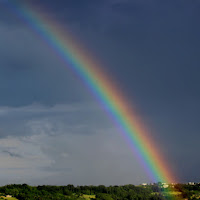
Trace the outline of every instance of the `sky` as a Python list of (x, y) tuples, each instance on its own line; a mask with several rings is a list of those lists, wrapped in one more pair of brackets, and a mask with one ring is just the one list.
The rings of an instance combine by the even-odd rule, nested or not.
[[(68, 184), (81, 185), (100, 184), (109, 185), (138, 184), (150, 181), (145, 170), (141, 167), (136, 157), (132, 152), (118, 130), (87, 88), (65, 65), (48, 46), (10, 7), (6, 0), (0, 0), (0, 148), (0, 185), (15, 183), (25, 183), (33, 185), (64, 185)], [(200, 130), (200, 67), (200, 42), (199, 38), (200, 32), (199, 22), (200, 18), (200, 0), (168, 0), (164, 1), (156, 0), (56, 0), (29, 0), (32, 4), (56, 20), (63, 29), (70, 31), (80, 44), (90, 53), (92, 58), (101, 63), (101, 68), (114, 81), (118, 88), (130, 102), (132, 107), (137, 109), (139, 116), (155, 142), (157, 150), (165, 159), (181, 183), (191, 181), (200, 182), (199, 170), (200, 166), (199, 152)], [(19, 4), (23, 5), (26, 1), (18, 0)]]

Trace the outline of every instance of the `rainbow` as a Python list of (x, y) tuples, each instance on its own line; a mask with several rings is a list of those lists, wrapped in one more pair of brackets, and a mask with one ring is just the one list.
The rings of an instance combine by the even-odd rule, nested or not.
[(172, 173), (168, 165), (164, 159), (156, 145), (148, 134), (145, 128), (138, 118), (138, 115), (130, 107), (131, 104), (124, 98), (124, 96), (113, 83), (113, 81), (103, 72), (101, 67), (95, 59), (94, 61), (91, 57), (81, 45), (76, 43), (75, 40), (70, 33), (63, 29), (58, 23), (49, 17), (47, 12), (41, 12), (31, 4), (21, 5), (15, 1), (11, 1), (13, 2), (8, 4), (31, 28), (43, 41), (45, 41), (49, 48), (53, 50), (65, 64), (67, 68), (73, 71), (78, 76), (107, 113), (121, 133), (145, 170), (150, 178), (152, 182), (161, 182), (170, 183), (175, 182), (175, 177)]

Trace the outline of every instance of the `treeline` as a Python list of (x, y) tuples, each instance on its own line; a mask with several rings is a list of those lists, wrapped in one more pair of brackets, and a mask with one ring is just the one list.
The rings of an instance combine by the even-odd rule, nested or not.
[[(103, 185), (95, 186), (76, 186), (71, 185), (63, 186), (50, 186), (46, 185), (42, 186), (30, 186), (26, 184), (14, 184), (10, 185), (0, 187), (0, 193), (6, 195), (11, 195), (16, 198), (20, 200), (78, 200), (85, 199), (84, 195), (92, 195), (88, 197), (91, 199), (93, 198), (97, 200), (158, 200), (171, 199), (169, 189), (162, 188), (160, 184), (157, 184), (142, 186), (127, 185), (121, 186), (111, 186), (107, 187)], [(177, 184), (173, 186), (173, 190), (180, 192), (184, 195), (184, 198), (190, 199), (194, 199), (198, 196), (193, 195), (200, 193), (200, 185), (197, 184), (195, 185)]]
[(192, 200), (200, 199), (200, 184), (196, 184), (192, 185), (188, 184), (178, 184), (174, 185), (174, 190), (177, 191), (178, 191), (182, 193), (182, 197), (185, 199)]

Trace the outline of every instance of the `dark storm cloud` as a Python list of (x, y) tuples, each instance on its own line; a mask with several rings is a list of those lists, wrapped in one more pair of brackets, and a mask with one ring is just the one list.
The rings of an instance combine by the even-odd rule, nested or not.
[[(0, 35), (1, 33), (0, 42), (1, 43), (0, 50), (0, 91), (1, 95), (0, 104), (2, 106), (21, 106), (36, 103), (42, 103), (48, 105), (53, 105), (59, 102), (61, 103), (74, 100), (75, 101), (79, 101), (80, 95), (83, 99), (85, 97), (80, 93), (87, 93), (84, 87), (81, 88), (78, 78), (74, 76), (66, 65), (61, 64), (58, 60), (45, 46), (42, 41), (37, 39), (34, 35), (25, 28), (7, 27), (3, 24), (0, 28)], [(74, 81), (73, 85), (74, 89), (71, 89), (71, 83)], [(79, 93), (75, 91), (79, 89)], [(50, 52), (51, 56), (48, 56)]]
[[(200, 46), (200, 28), (199, 24), (200, 16), (200, 1), (176, 0), (164, 1), (154, 0), (150, 1), (140, 0), (104, 0), (100, 1), (88, 0), (82, 1), (78, 0), (42, 1), (36, 0), (30, 2), (42, 10), (48, 10), (48, 14), (59, 21), (64, 28), (68, 27), (71, 32), (90, 49), (93, 55), (102, 62), (102, 66), (117, 83), (119, 87), (139, 111), (152, 136), (159, 145), (165, 156), (182, 181), (200, 181), (196, 175), (200, 165), (198, 157), (199, 148), (200, 100), (199, 86), (200, 60), (199, 56)], [(8, 146), (15, 140), (24, 145), (26, 149), (18, 149), (19, 153), (29, 149), (26, 159), (34, 148), (25, 145), (21, 137), (28, 137), (27, 142), (34, 144), (41, 140), (40, 151), (35, 151), (35, 155), (44, 158), (45, 162), (38, 162), (34, 169), (43, 169), (47, 167), (51, 172), (64, 166), (73, 170), (63, 175), (56, 173), (49, 177), (49, 181), (53, 180), (57, 183), (64, 183), (67, 176), (72, 183), (84, 183), (84, 179), (88, 183), (109, 183), (120, 184), (119, 179), (114, 176), (118, 169), (121, 173), (124, 183), (134, 177), (138, 168), (135, 168), (134, 175), (130, 177), (132, 162), (129, 167), (125, 166), (120, 167), (111, 173), (111, 166), (120, 165), (120, 161), (124, 163), (131, 162), (132, 156), (123, 157), (128, 151), (121, 156), (117, 156), (122, 149), (113, 148), (116, 153), (110, 153), (105, 162), (103, 155), (110, 151), (106, 143), (106, 151), (102, 153), (99, 146), (95, 152), (101, 159), (101, 163), (94, 159), (94, 162), (89, 159), (91, 155), (87, 148), (88, 144), (86, 140), (93, 142), (99, 139), (97, 134), (92, 134), (96, 129), (101, 130), (101, 126), (108, 133), (110, 124), (106, 119), (101, 123), (103, 116), (96, 111), (87, 111), (70, 112), (65, 108), (59, 109), (59, 104), (73, 105), (74, 102), (93, 101), (89, 93), (69, 70), (64, 69), (56, 57), (46, 48), (45, 44), (34, 35), (29, 28), (14, 15), (5, 4), (0, 4), (1, 23), (0, 28), (0, 101), (1, 111), (6, 113), (0, 116), (0, 133), (2, 140), (6, 140)], [(114, 131), (109, 135), (103, 135), (102, 146), (108, 140), (113, 146), (112, 135)], [(96, 177), (95, 172), (95, 167), (101, 175), (108, 169), (108, 175), (113, 174), (109, 180), (106, 176)], [(69, 133), (54, 142), (55, 134), (61, 135), (65, 132)], [(145, 178), (136, 177), (136, 183), (142, 182)], [(30, 181), (37, 183), (39, 179), (30, 177)], [(81, 165), (79, 161), (83, 161), (81, 172), (77, 166)], [(42, 104), (40, 108), (32, 105), (35, 103)], [(115, 140), (120, 147), (120, 140)], [(92, 174), (94, 178), (90, 176), (87, 180), (88, 174)], [(97, 148), (93, 145), (89, 150)], [(110, 161), (113, 155), (116, 159)], [(62, 141), (67, 141), (67, 146)], [(81, 173), (86, 173), (83, 178)], [(88, 169), (88, 161), (91, 165)], [(79, 128), (74, 125), (80, 124)], [(89, 139), (93, 136), (98, 138)]]

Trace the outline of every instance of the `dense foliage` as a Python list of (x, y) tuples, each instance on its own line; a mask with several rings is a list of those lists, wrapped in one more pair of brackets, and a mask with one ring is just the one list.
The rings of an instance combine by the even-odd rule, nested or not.
[[(163, 188), (159, 183), (157, 184), (142, 186), (127, 185), (121, 186), (111, 186), (107, 187), (103, 185), (95, 186), (76, 186), (71, 185), (63, 186), (30, 186), (26, 184), (19, 185), (13, 184), (0, 187), (0, 193), (3, 195), (11, 195), (15, 197), (20, 200), (73, 200), (77, 199), (78, 200), (85, 199), (108, 200), (158, 200), (171, 199), (170, 190)], [(198, 184), (193, 185), (183, 184), (177, 184), (173, 186), (173, 191), (177, 191), (178, 196), (182, 199), (198, 199), (200, 196), (200, 185)]]

